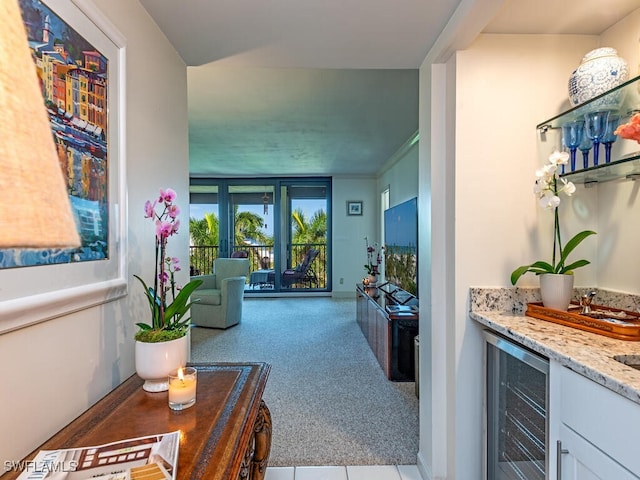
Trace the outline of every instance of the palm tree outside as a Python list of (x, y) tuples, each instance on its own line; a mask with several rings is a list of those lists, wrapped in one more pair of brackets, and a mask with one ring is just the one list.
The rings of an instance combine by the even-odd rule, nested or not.
[[(193, 273), (201, 273), (209, 271), (213, 260), (219, 256), (219, 219), (215, 213), (205, 213), (203, 219), (190, 218), (189, 226), (192, 251), (190, 259)], [(239, 210), (237, 205), (234, 209), (234, 244), (232, 250), (239, 249), (245, 245), (273, 246), (273, 237), (266, 235), (262, 229), (264, 225), (264, 219), (255, 213)], [(200, 247), (213, 247), (213, 254), (211, 248), (197, 248)]]
[[(322, 209), (316, 211), (309, 220), (302, 209), (296, 208), (292, 214), (292, 263), (301, 260), (309, 248), (314, 248), (320, 245), (326, 245), (327, 241), (327, 217), (326, 212)], [(319, 253), (314, 263), (313, 267), (319, 282), (318, 287), (323, 289), (326, 285), (326, 248), (319, 248)]]
[[(326, 248), (319, 248), (327, 245), (327, 215), (324, 209), (317, 210), (308, 218), (302, 208), (296, 208), (293, 212), (291, 218), (291, 229), (292, 233), (291, 244), (291, 263), (295, 264), (301, 260), (308, 249), (317, 247), (320, 253), (314, 263), (314, 269), (319, 281), (318, 287), (323, 289), (326, 285)], [(244, 210), (240, 211), (237, 204), (234, 208), (234, 238), (231, 250), (246, 250), (250, 252), (252, 271), (263, 268), (265, 255), (270, 265), (274, 242), (274, 237), (265, 232), (265, 221), (263, 217), (256, 213)], [(220, 238), (219, 219), (216, 213), (205, 213), (202, 219), (191, 217), (189, 223), (191, 247), (190, 262), (192, 275), (210, 272), (212, 263), (220, 254), (219, 250)]]

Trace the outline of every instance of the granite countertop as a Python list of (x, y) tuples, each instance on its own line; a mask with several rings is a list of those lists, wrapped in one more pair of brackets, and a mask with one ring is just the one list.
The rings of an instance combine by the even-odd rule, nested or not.
[[(640, 372), (613, 359), (615, 355), (640, 355), (640, 342), (634, 341), (619, 340), (542, 320), (524, 315), (527, 302), (538, 301), (536, 289), (490, 289), (472, 288), (470, 317), (481, 324), (551, 359), (633, 401), (640, 404)], [(607, 300), (600, 303), (635, 311), (637, 298), (616, 299), (617, 305), (613, 305), (614, 299), (598, 293)]]

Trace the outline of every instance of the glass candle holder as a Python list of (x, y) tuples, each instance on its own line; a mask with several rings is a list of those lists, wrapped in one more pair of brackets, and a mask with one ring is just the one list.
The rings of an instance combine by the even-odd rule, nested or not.
[(194, 405), (196, 401), (197, 371), (194, 367), (183, 367), (168, 375), (168, 401), (169, 407), (173, 410), (182, 410), (190, 407)]

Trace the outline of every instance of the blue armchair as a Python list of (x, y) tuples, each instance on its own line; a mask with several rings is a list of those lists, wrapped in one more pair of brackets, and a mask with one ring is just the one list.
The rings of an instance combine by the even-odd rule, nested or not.
[(198, 301), (191, 306), (191, 322), (197, 326), (225, 329), (239, 323), (242, 317), (242, 307), (246, 278), (249, 272), (250, 262), (249, 258), (218, 258), (213, 262), (213, 274), (196, 276), (191, 278), (203, 280), (203, 284), (193, 292), (191, 299)]

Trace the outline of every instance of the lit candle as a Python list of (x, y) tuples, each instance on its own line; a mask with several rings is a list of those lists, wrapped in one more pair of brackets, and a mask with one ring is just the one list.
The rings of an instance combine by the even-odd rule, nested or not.
[(179, 368), (175, 375), (173, 374), (169, 375), (169, 386), (168, 397), (170, 409), (179, 410), (192, 406), (195, 402), (196, 398), (197, 372), (195, 368), (191, 367)]

